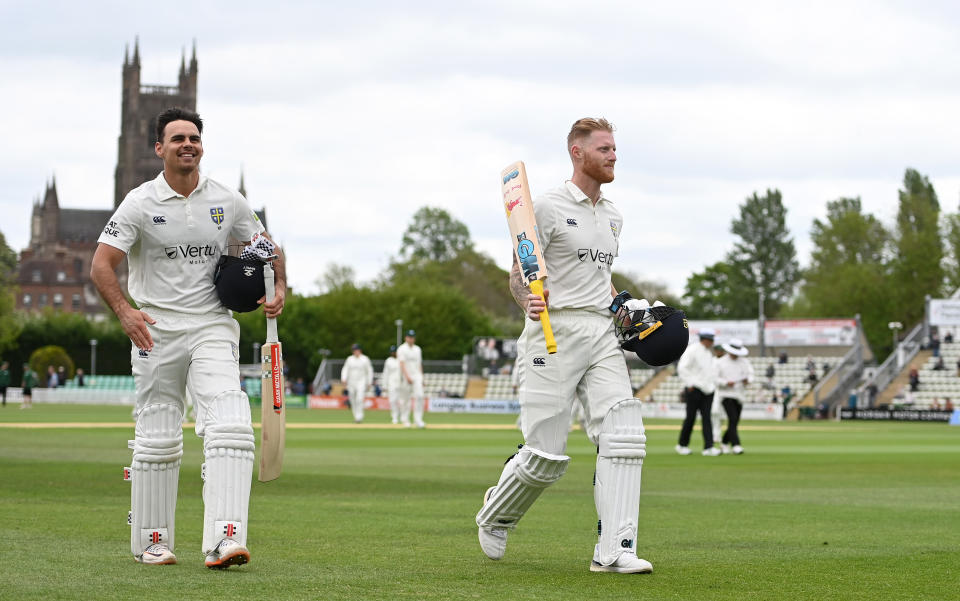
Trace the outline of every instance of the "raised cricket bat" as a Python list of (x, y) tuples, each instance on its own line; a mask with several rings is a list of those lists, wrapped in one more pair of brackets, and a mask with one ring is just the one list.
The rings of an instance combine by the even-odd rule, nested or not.
[[(507, 166), (501, 173), (502, 191), (503, 201), (515, 256), (520, 266), (521, 276), (533, 294), (544, 296), (543, 280), (547, 277), (547, 271), (543, 256), (530, 192), (524, 164), (521, 160)], [(558, 350), (550, 323), (548, 311), (545, 309), (540, 315), (540, 321), (542, 325), (548, 354), (554, 354)]]
[[(285, 443), (285, 384), (284, 380), (282, 348), (278, 338), (276, 318), (267, 318), (267, 338), (261, 349), (261, 406), (262, 404), (260, 458), (258, 480), (264, 482), (278, 478), (282, 471)], [(269, 262), (264, 265), (264, 277), (267, 302), (271, 301), (275, 296), (274, 272)]]

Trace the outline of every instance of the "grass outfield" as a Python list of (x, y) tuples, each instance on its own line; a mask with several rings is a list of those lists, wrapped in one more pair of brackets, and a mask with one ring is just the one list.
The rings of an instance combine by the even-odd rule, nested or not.
[[(589, 573), (596, 523), (591, 483), (595, 452), (581, 432), (572, 432), (568, 451), (573, 460), (565, 477), (545, 493), (510, 536), (506, 557), (498, 563), (485, 558), (478, 547), (473, 519), (485, 489), (497, 479), (502, 463), (520, 441), (511, 416), (429, 414), (425, 431), (349, 425), (349, 412), (290, 410), (284, 476), (271, 484), (254, 482), (250, 510), (251, 564), (221, 572), (204, 569), (199, 549), (202, 519), (199, 439), (186, 431), (177, 520), (177, 566), (136, 565), (129, 555), (129, 485), (121, 480), (121, 467), (130, 463), (126, 442), (133, 431), (129, 408), (37, 405), (28, 412), (9, 405), (0, 411), (0, 600), (183, 599), (320, 599), (689, 600), (960, 599), (960, 428), (938, 423), (745, 423), (744, 456), (680, 457), (674, 453), (678, 422), (650, 420), (641, 507), (640, 555), (654, 564), (654, 575), (631, 576)], [(370, 412), (371, 425), (386, 425), (386, 412)]]

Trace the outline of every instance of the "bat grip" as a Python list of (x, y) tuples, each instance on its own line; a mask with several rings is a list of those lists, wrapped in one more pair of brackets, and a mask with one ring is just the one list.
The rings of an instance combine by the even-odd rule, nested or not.
[[(266, 262), (263, 269), (266, 301), (269, 302), (273, 300), (275, 296), (275, 284), (274, 271), (271, 264)], [(278, 335), (276, 318), (267, 318), (267, 331), (266, 342), (271, 343), (278, 342)]]
[[(557, 346), (550, 322), (548, 310), (545, 308), (540, 314), (540, 320), (543, 330), (546, 344), (546, 348), (549, 354), (555, 354), (557, 351)], [(530, 291), (534, 294), (544, 297), (543, 281), (539, 280), (534, 280), (530, 282)]]

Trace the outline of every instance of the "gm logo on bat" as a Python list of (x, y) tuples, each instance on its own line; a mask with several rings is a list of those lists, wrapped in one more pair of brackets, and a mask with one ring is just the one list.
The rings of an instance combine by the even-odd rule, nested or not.
[(507, 174), (503, 177), (503, 184), (507, 183), (511, 180), (519, 176), (519, 169), (514, 169), (514, 170)]

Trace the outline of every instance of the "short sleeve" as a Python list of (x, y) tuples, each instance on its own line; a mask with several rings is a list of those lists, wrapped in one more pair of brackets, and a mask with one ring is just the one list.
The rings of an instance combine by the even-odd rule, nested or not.
[(250, 207), (246, 199), (238, 193), (235, 196), (235, 213), (237, 216), (231, 234), (235, 238), (242, 241), (247, 242), (251, 240), (255, 234), (263, 233), (265, 229), (257, 214)]
[(556, 212), (554, 208), (554, 203), (543, 197), (541, 197), (533, 201), (534, 214), (537, 223), (538, 235), (541, 246), (541, 251), (545, 252), (554, 236), (556, 232)]
[(140, 238), (141, 232), (141, 220), (137, 202), (128, 196), (117, 208), (104, 228), (97, 241), (112, 246), (127, 254)]

